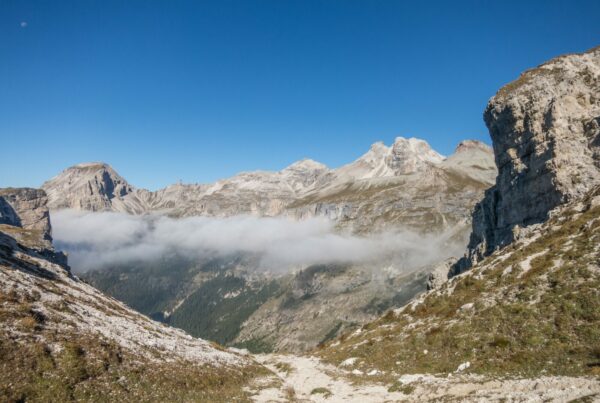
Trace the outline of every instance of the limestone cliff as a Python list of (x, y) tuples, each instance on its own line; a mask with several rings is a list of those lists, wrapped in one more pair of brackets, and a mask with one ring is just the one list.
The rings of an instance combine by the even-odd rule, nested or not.
[(7, 229), (12, 228), (14, 234), (25, 242), (29, 242), (28, 246), (42, 248), (50, 248), (52, 239), (51, 236), (51, 227), (48, 206), (47, 207), (48, 198), (43, 190), (28, 188), (5, 188), (0, 190), (0, 225)]
[(560, 205), (580, 197), (600, 182), (600, 46), (584, 53), (561, 56), (524, 73), (515, 81), (505, 86), (490, 100), (484, 113), (484, 119), (491, 135), (498, 172), (495, 186), (487, 191), (484, 198), (475, 208), (473, 215), (473, 227), (467, 254), (452, 270), (451, 275), (464, 271), (498, 248), (505, 246), (523, 234), (530, 225), (540, 223), (546, 220), (550, 211)]

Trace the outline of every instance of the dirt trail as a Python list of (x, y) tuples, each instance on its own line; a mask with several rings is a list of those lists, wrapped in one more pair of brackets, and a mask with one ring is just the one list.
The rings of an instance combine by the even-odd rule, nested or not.
[(586, 402), (600, 402), (600, 380), (587, 378), (547, 377), (536, 379), (508, 380), (484, 380), (473, 375), (451, 375), (447, 377), (436, 377), (428, 375), (405, 375), (398, 378), (402, 391), (388, 392), (389, 385), (373, 383), (354, 384), (344, 376), (346, 371), (321, 362), (318, 358), (305, 356), (267, 354), (255, 356), (257, 360), (274, 372), (276, 376), (263, 379), (252, 388), (253, 400), (258, 403), (275, 402), (342, 402), (346, 403), (435, 401), (500, 402), (565, 402), (584, 397)]
[(407, 396), (401, 393), (388, 393), (388, 388), (382, 385), (353, 385), (347, 380), (340, 376), (341, 372), (333, 366), (322, 363), (319, 359), (313, 357), (286, 355), (262, 355), (257, 357), (258, 361), (276, 373), (282, 384), (279, 388), (267, 388), (260, 391), (254, 398), (256, 402), (287, 402), (294, 399), (300, 402), (379, 402), (405, 400)]

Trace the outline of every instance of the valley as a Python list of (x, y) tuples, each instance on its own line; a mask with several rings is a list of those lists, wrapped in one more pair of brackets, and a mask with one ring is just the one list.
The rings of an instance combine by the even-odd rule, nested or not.
[[(353, 261), (348, 247), (341, 248), (339, 256), (323, 251), (320, 258), (312, 261), (300, 258), (294, 264), (276, 263), (275, 268), (265, 266), (264, 253), (237, 249), (235, 244), (226, 252), (207, 251), (193, 256), (168, 251), (152, 260), (130, 260), (107, 264), (85, 272), (77, 264), (77, 255), (86, 246), (86, 242), (72, 243), (61, 238), (61, 224), (65, 214), (53, 214), (58, 247), (71, 253), (75, 271), (91, 284), (141, 312), (192, 334), (227, 345), (246, 348), (253, 352), (305, 352), (335, 336), (376, 318), (390, 308), (400, 306), (425, 289), (428, 275), (436, 264), (446, 259), (460, 256), (467, 242), (470, 210), (493, 180), (495, 173), (491, 149), (478, 141), (462, 141), (447, 159), (434, 151), (422, 140), (398, 138), (390, 148), (379, 142), (357, 160), (338, 169), (330, 169), (311, 160), (299, 161), (279, 172), (246, 173), (208, 185), (174, 185), (154, 193), (136, 189), (106, 164), (82, 164), (69, 168), (43, 185), (53, 209), (67, 208), (93, 217), (106, 211), (107, 226), (126, 217), (116, 215), (169, 217), (183, 222), (189, 215), (207, 217), (214, 230), (226, 226), (244, 228), (245, 216), (256, 216), (258, 226), (265, 226), (274, 218), (310, 224), (316, 220), (325, 220), (341, 242), (386, 244), (396, 237), (400, 241), (393, 252), (386, 249), (365, 261)], [(415, 258), (413, 242), (444, 249), (424, 259)], [(216, 207), (228, 209), (219, 212), (210, 206), (217, 197)], [(325, 242), (325, 235), (319, 234), (315, 242)], [(93, 232), (106, 232), (104, 227), (94, 228)], [(207, 245), (204, 237), (198, 248)]]

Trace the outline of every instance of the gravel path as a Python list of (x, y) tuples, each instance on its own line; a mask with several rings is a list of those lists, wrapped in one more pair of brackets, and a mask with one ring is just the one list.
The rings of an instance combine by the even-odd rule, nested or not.
[(257, 360), (274, 372), (277, 376), (262, 379), (253, 389), (253, 400), (258, 403), (275, 402), (342, 402), (346, 403), (435, 401), (500, 402), (568, 402), (574, 399), (585, 398), (584, 402), (600, 402), (600, 380), (587, 378), (549, 377), (534, 379), (508, 380), (484, 380), (473, 375), (453, 375), (446, 377), (436, 377), (428, 375), (405, 375), (398, 378), (404, 392), (388, 392), (389, 385), (383, 385), (374, 383), (355, 385), (345, 378), (346, 371), (324, 363), (314, 357), (270, 354), (256, 356)]

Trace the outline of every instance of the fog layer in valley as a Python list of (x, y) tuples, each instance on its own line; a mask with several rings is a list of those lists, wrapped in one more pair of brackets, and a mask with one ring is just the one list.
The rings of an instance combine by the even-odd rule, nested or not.
[(249, 216), (222, 218), (194, 217), (177, 219), (156, 215), (137, 216), (111, 212), (83, 212), (71, 210), (63, 210), (52, 213), (53, 236), (59, 248), (68, 252), (70, 264), (74, 270), (80, 272), (135, 261), (149, 261), (173, 254), (192, 258), (213, 255), (228, 255), (234, 253), (251, 253), (261, 257), (261, 267), (267, 270), (282, 271), (318, 263), (347, 262), (363, 263), (376, 262), (393, 262), (398, 269), (411, 269), (435, 262), (462, 253), (464, 243), (449, 241), (450, 233), (436, 236), (423, 236), (410, 231), (389, 232), (365, 237), (336, 233), (332, 221), (322, 218), (315, 218), (299, 221), (281, 217), (273, 218), (261, 218)]

